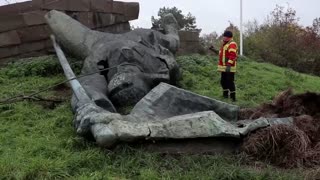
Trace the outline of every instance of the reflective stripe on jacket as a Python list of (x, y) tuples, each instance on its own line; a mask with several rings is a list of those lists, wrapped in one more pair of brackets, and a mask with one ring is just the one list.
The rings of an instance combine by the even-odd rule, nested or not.
[(219, 52), (219, 58), (218, 71), (222, 72), (226, 72), (227, 66), (228, 64), (230, 67), (230, 72), (236, 72), (237, 62), (237, 43), (232, 40), (230, 40), (230, 41), (222, 46)]

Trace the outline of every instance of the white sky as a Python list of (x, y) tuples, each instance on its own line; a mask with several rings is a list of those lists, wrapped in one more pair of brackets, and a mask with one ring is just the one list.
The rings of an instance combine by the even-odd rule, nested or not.
[[(151, 26), (151, 15), (157, 16), (157, 13), (160, 7), (171, 7), (175, 6), (180, 9), (185, 15), (189, 12), (195, 16), (197, 21), (197, 26), (202, 29), (202, 33), (209, 33), (216, 30), (220, 34), (229, 25), (229, 20), (239, 27), (240, 21), (240, 0), (121, 0), (124, 1), (134, 1), (140, 3), (140, 14), (139, 19), (132, 22), (133, 25), (141, 27), (150, 28)], [(283, 6), (288, 7), (288, 5), (297, 11), (297, 15), (300, 19), (299, 23), (305, 26), (312, 24), (313, 19), (320, 16), (320, 0), (243, 0), (243, 18), (244, 22), (255, 19), (257, 19), (259, 23), (263, 22), (267, 16), (275, 8), (277, 4)]]
[[(118, 1), (136, 2), (140, 2), (140, 12), (139, 19), (131, 22), (134, 26), (138, 26), (144, 28), (151, 28), (151, 15), (156, 16), (160, 7), (171, 7), (175, 6), (183, 11), (184, 15), (190, 12), (196, 17), (198, 28), (202, 28), (202, 33), (209, 33), (213, 31), (220, 33), (228, 26), (228, 22), (230, 21), (239, 26), (240, 20), (240, 0), (120, 0)], [(243, 14), (244, 22), (251, 20), (256, 19), (261, 23), (270, 13), (276, 6), (278, 4), (287, 7), (288, 5), (297, 11), (297, 15), (300, 19), (299, 23), (305, 26), (312, 24), (313, 19), (320, 16), (320, 0), (243, 0)], [(0, 5), (7, 4), (5, 0), (0, 0)], [(8, 0), (11, 2), (19, 2), (25, 0)]]

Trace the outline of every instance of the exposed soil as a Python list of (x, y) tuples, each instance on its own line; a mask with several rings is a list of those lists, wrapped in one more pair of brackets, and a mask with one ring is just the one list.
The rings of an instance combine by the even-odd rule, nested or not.
[(64, 102), (71, 98), (72, 92), (69, 86), (65, 84), (60, 84), (62, 85), (55, 86), (53, 89), (54, 93), (53, 93), (54, 95), (47, 98), (41, 98), (35, 101), (35, 102), (43, 107), (43, 108), (48, 109), (54, 109), (60, 104), (63, 102)]
[(242, 150), (248, 155), (257, 159), (269, 162), (275, 165), (287, 168), (300, 167), (312, 167), (320, 165), (320, 94), (308, 92), (303, 94), (293, 94), (292, 90), (290, 89), (281, 93), (276, 97), (274, 99), (272, 103), (260, 105), (260, 107), (248, 109), (242, 109), (239, 115), (241, 119), (256, 119), (260, 117), (294, 117), (294, 125), (278, 125), (258, 130), (250, 134), (246, 137), (242, 146)]

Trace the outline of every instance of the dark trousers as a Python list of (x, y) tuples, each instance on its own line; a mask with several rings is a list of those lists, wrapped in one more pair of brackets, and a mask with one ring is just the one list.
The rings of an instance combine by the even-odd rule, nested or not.
[[(235, 96), (235, 92), (236, 90), (234, 81), (235, 73), (229, 72), (221, 72), (221, 80), (220, 82), (223, 89), (223, 96), (227, 98), (229, 97), (229, 92), (232, 97), (233, 93)], [(232, 98), (233, 100), (233, 97)]]

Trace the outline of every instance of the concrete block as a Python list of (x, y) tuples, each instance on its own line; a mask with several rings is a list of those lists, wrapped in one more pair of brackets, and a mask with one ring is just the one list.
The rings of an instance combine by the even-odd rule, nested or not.
[(80, 22), (84, 25), (90, 28), (91, 28), (91, 29), (96, 27), (96, 23), (94, 18), (95, 18), (95, 13), (91, 12), (71, 12), (67, 13), (67, 14), (76, 20)]
[(21, 13), (23, 13), (35, 10), (39, 8), (35, 6), (34, 7), (31, 1), (25, 1), (27, 2), (23, 2), (12, 4), (7, 5), (3, 6), (0, 6), (0, 16), (5, 15), (15, 15)]
[(24, 54), (36, 51), (47, 49), (50, 44), (49, 43), (50, 40), (48, 39), (49, 40), (44, 40), (35, 42), (22, 44), (15, 46), (10, 47), (6, 47), (0, 48), (0, 59), (10, 57), (16, 56), (22, 54)]
[(0, 59), (5, 58), (11, 57), (19, 54), (18, 51), (18, 46), (15, 46), (11, 47), (0, 47)]
[(127, 22), (129, 20), (124, 15), (107, 13), (95, 12), (68, 12), (67, 14), (76, 20), (80, 22), (84, 25), (92, 29), (104, 27), (116, 24)]
[(6, 16), (0, 16), (0, 32), (4, 32), (7, 31), (12, 30), (26, 26), (25, 25), (24, 20), (22, 15), (10, 15)]
[(98, 12), (111, 13), (113, 8), (113, 0), (91, 0), (91, 10), (94, 12)]
[(71, 11), (90, 11), (90, 0), (44, 0), (40, 1), (38, 0), (33, 3), (40, 3), (41, 9), (51, 10), (56, 9), (54, 10)]
[(41, 7), (43, 4), (44, 0), (32, 0), (32, 5), (33, 7), (37, 7), (37, 9), (41, 9)]
[(117, 24), (123, 23), (128, 21), (126, 17), (124, 15), (116, 14), (97, 13), (96, 14), (95, 19), (96, 27), (104, 27), (112, 25)]
[(16, 45), (20, 44), (21, 42), (18, 34), (17, 31), (13, 30), (14, 31), (3, 32), (5, 33), (0, 33), (0, 47)]
[(162, 120), (169, 118), (183, 115), (187, 115), (200, 112), (207, 111), (213, 111), (219, 115), (224, 120), (232, 122), (237, 120), (238, 113), (239, 111), (239, 107), (234, 105), (228, 104), (224, 102), (204, 96), (201, 96), (190, 91), (185, 90), (165, 83), (161, 83), (154, 88), (135, 105), (130, 114), (131, 115), (137, 118), (143, 117), (149, 121), (153, 121)]
[(105, 27), (95, 29), (98, 31), (112, 33), (116, 34), (119, 33), (124, 33), (130, 31), (130, 26), (129, 22), (125, 22), (125, 23), (116, 24)]
[(181, 41), (199, 41), (199, 32), (193, 31), (179, 31), (180, 42)]
[(124, 6), (125, 10), (124, 11), (125, 14), (124, 14), (128, 20), (133, 20), (138, 19), (139, 15), (139, 3), (133, 2), (127, 2), (129, 3), (125, 3)]
[(41, 40), (48, 39), (50, 34), (50, 28), (46, 25), (41, 25), (39, 26), (33, 26), (20, 29), (17, 30), (18, 33), (20, 38), (23, 43), (37, 41)]
[(117, 1), (113, 1), (112, 5), (113, 3), (112, 13), (121, 14), (125, 14), (125, 2)]
[(23, 27), (36, 25), (45, 24), (44, 15), (47, 12), (43, 11), (31, 11), (33, 12), (29, 12), (20, 14), (4, 16), (0, 16), (0, 32), (3, 32), (18, 29)]
[(18, 49), (18, 53), (21, 54), (22, 54), (34, 51), (41, 50), (46, 48), (46, 41), (48, 40), (43, 40), (45, 41), (41, 41), (29, 43), (19, 45)]
[(48, 11), (43, 11), (37, 10), (39, 11), (35, 11), (26, 13), (23, 14), (23, 18), (26, 26), (38, 25), (42, 24), (46, 24), (44, 17), (47, 12)]

